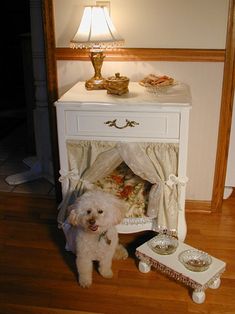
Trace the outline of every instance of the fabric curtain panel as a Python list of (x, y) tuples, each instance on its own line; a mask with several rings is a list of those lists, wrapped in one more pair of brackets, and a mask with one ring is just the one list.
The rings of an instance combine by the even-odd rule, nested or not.
[(148, 217), (157, 217), (158, 227), (159, 230), (176, 230), (178, 219), (178, 190), (176, 185), (169, 187), (166, 182), (171, 174), (177, 175), (178, 155), (178, 145), (174, 144), (158, 143), (143, 143), (139, 142), (137, 143), (121, 143), (117, 144), (117, 149), (125, 162), (135, 174), (152, 183), (152, 187), (150, 191), (147, 213)]
[(126, 142), (90, 141), (82, 141), (68, 141), (67, 145), (69, 165), (69, 171), (61, 174), (60, 180), (69, 180), (69, 188), (59, 209), (58, 222), (63, 223), (66, 217), (66, 210), (69, 204), (71, 204), (75, 198), (82, 194), (85, 190), (94, 188), (93, 183), (109, 174), (115, 169), (124, 161), (131, 170), (138, 176), (152, 184), (149, 197), (147, 212), (147, 217), (157, 217), (157, 230), (177, 231), (179, 204), (179, 182), (170, 180), (171, 176), (177, 179), (178, 155), (178, 144), (164, 143)]

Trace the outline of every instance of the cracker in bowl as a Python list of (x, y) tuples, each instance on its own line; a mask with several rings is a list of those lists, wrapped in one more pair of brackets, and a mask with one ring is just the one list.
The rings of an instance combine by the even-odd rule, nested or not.
[(160, 87), (173, 85), (174, 83), (174, 79), (166, 75), (160, 75), (150, 74), (147, 76), (139, 82), (140, 85), (145, 87), (152, 86), (156, 86)]

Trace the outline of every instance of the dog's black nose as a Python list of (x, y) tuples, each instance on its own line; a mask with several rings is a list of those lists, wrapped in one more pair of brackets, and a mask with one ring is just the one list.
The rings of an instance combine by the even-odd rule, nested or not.
[(96, 224), (96, 220), (95, 219), (91, 219), (88, 221), (90, 225), (95, 225)]

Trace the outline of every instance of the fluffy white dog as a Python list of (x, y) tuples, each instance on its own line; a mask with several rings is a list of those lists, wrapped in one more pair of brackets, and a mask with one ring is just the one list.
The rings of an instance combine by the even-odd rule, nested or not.
[(125, 215), (126, 205), (122, 200), (108, 193), (98, 190), (93, 190), (86, 192), (76, 200), (74, 204), (69, 207), (70, 212), (68, 217), (68, 221), (71, 225), (76, 226), (75, 250), (76, 258), (76, 264), (79, 277), (79, 284), (83, 287), (89, 287), (92, 283), (93, 261), (99, 261), (99, 273), (106, 278), (110, 278), (113, 276), (112, 267), (112, 258), (123, 259), (128, 257), (127, 251), (123, 246), (119, 244), (118, 234), (115, 226), (121, 222)]

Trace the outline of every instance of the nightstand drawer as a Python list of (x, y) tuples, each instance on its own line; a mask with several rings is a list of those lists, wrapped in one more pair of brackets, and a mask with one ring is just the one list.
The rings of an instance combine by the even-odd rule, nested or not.
[(161, 138), (167, 138), (178, 139), (179, 137), (180, 114), (177, 112), (140, 112), (136, 113), (130, 112), (107, 112), (85, 111), (65, 110), (65, 132), (67, 136), (99, 136), (103, 137), (107, 136), (118, 137), (131, 137), (146, 138), (150, 137)]

